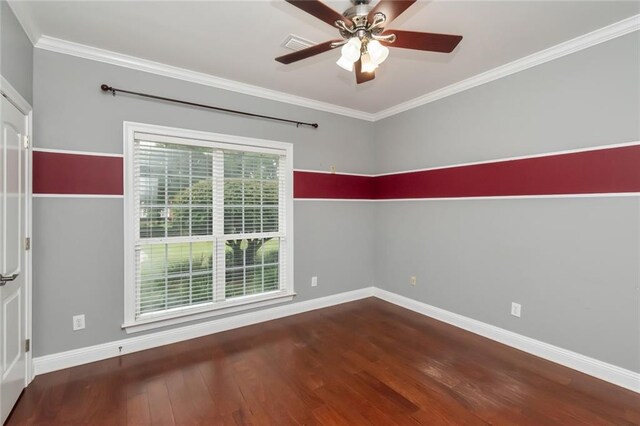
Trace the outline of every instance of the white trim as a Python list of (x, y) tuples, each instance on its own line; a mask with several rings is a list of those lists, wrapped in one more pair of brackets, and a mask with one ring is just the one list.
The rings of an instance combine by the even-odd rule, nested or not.
[(26, 161), (26, 198), (25, 202), (26, 210), (25, 214), (26, 222), (26, 237), (31, 237), (31, 249), (26, 251), (25, 280), (25, 296), (26, 300), (25, 317), (25, 326), (26, 330), (24, 338), (31, 340), (31, 350), (25, 354), (25, 388), (29, 385), (35, 376), (33, 360), (33, 351), (32, 314), (33, 310), (32, 283), (32, 261), (33, 243), (32, 220), (32, 177), (33, 123), (33, 108), (8, 81), (0, 74), (0, 93), (26, 117), (27, 136), (29, 140), (28, 148), (25, 151), (27, 156)]
[(640, 14), (639, 14), (559, 44), (484, 72), (442, 88), (386, 109), (373, 114), (374, 122), (421, 106), (502, 78), (568, 55), (610, 40), (640, 30)]
[(374, 199), (351, 199), (329, 198), (295, 198), (294, 201), (338, 202), (398, 202), (409, 201), (413, 202), (420, 201), (453, 201), (476, 200), (494, 200), (517, 199), (561, 199), (584, 198), (640, 197), (640, 192), (629, 192), (625, 193), (601, 193), (579, 194), (560, 194), (538, 195), (521, 195), (499, 196), (485, 196), (463, 197), (406, 198)]
[(42, 374), (165, 345), (289, 316), (353, 301), (373, 296), (402, 307), (526, 352), (636, 392), (640, 392), (640, 374), (605, 362), (540, 341), (402, 296), (374, 287), (369, 287), (338, 294), (237, 315), (206, 322), (124, 339), (116, 341), (34, 358), (35, 374)]
[[(123, 124), (123, 152), (124, 156), (123, 161), (123, 231), (124, 243), (123, 258), (124, 270), (123, 280), (124, 286), (124, 314), (123, 323), (132, 322), (135, 317), (136, 306), (135, 295), (136, 280), (135, 273), (135, 215), (133, 214), (136, 204), (132, 192), (127, 189), (130, 181), (133, 188), (134, 180), (134, 169), (128, 165), (133, 162), (135, 132), (134, 128), (125, 121)], [(134, 292), (129, 288), (133, 286)]]
[(33, 148), (33, 151), (37, 152), (41, 152), (63, 154), (79, 155), (88, 156), (93, 156), (112, 157), (123, 158), (123, 154), (109, 153), (97, 152), (91, 151), (69, 150), (60, 149), (44, 148)]
[(416, 201), (449, 201), (472, 200), (491, 200), (514, 199), (559, 199), (582, 198), (599, 198), (622, 197), (640, 197), (640, 192), (631, 192), (629, 193), (601, 193), (579, 194), (560, 194), (538, 195), (517, 195), (495, 196), (483, 196), (461, 197), (407, 198), (376, 199), (370, 201), (383, 202)]
[(490, 164), (528, 159), (541, 158), (545, 157), (562, 155), (594, 151), (612, 149), (640, 145), (640, 141), (633, 141), (621, 143), (611, 144), (565, 150), (547, 152), (543, 153), (501, 158), (488, 160), (439, 166), (429, 167), (425, 168), (383, 173), (372, 175), (372, 177), (378, 177), (427, 171), (462, 167), (486, 164)]
[(370, 174), (357, 173), (343, 172), (335, 172), (322, 170), (300, 169), (294, 169), (294, 172), (302, 172), (315, 173), (322, 174), (343, 175), (350, 176), (369, 177), (373, 177), (376, 175)]
[(33, 257), (32, 257), (34, 241), (33, 242), (32, 209), (33, 183), (33, 158), (32, 154), (33, 142), (33, 111), (31, 110), (28, 115), (28, 130), (29, 144), (27, 166), (27, 200), (26, 204), (27, 208), (27, 237), (30, 237), (31, 246), (26, 255), (27, 265), (26, 269), (27, 275), (26, 286), (27, 306), (27, 327), (26, 338), (30, 340), (31, 344), (30, 350), (26, 355), (26, 385), (28, 386), (35, 377), (33, 358), (33, 285), (33, 266)]
[[(293, 143), (222, 134), (171, 127), (124, 121), (123, 126), (123, 150), (125, 154), (123, 167), (124, 195), (124, 327), (128, 332), (136, 332), (218, 315), (250, 309), (292, 299), (294, 295), (294, 279), (293, 178)], [(255, 152), (269, 152), (286, 157), (282, 168), (285, 175), (284, 200), (280, 200), (280, 209), (284, 208), (285, 215), (284, 224), (285, 230), (280, 230), (286, 242), (286, 251), (280, 257), (281, 266), (287, 265), (280, 277), (281, 291), (277, 294), (270, 293), (244, 298), (238, 298), (232, 301), (215, 301), (203, 307), (194, 307), (178, 312), (164, 312), (164, 315), (146, 319), (136, 318), (136, 296), (135, 247), (137, 242), (136, 229), (136, 213), (137, 205), (134, 188), (135, 183), (133, 162), (134, 154), (134, 143), (138, 138), (209, 147), (213, 149), (238, 149)], [(214, 286), (219, 285), (220, 280), (214, 280)], [(216, 230), (214, 235), (220, 234)]]
[(133, 137), (135, 133), (142, 133), (152, 135), (171, 136), (184, 139), (192, 139), (201, 141), (222, 142), (241, 145), (288, 150), (292, 148), (293, 144), (288, 142), (283, 142), (274, 140), (262, 139), (215, 133), (206, 131), (201, 131), (182, 128), (156, 125), (144, 123), (124, 121), (124, 128), (125, 136)]
[[(137, 140), (143, 140), (147, 142), (165, 143), (182, 145), (195, 146), (214, 149), (224, 149), (229, 147), (229, 142), (221, 142), (222, 139), (233, 140), (234, 145), (241, 145), (244, 147), (250, 147), (252, 152), (275, 155), (285, 155), (287, 146), (282, 142), (245, 138), (239, 139), (233, 135), (224, 135), (212, 133), (202, 135), (206, 138), (179, 136), (180, 133), (184, 134), (191, 133), (189, 130), (176, 132), (173, 132), (174, 129), (168, 129), (167, 134), (161, 134), (159, 131), (154, 134), (143, 132), (135, 131), (134, 138)], [(169, 132), (176, 134), (169, 135)]]
[(380, 289), (375, 287), (374, 296), (383, 300), (468, 331), (537, 356), (628, 389), (640, 393), (640, 374), (581, 354), (546, 343), (476, 320), (421, 302)]
[[(370, 199), (352, 199), (330, 198), (294, 198), (293, 201), (335, 202), (387, 202), (410, 201), (445, 201), (468, 200), (489, 200), (512, 199), (541, 199), (558, 198), (562, 199), (567, 198), (597, 198), (620, 197), (640, 197), (640, 192), (632, 192), (628, 193), (604, 193), (582, 194), (561, 194), (539, 195), (490, 196), (464, 197), (417, 198)], [(66, 198), (89, 199), (123, 199), (123, 195), (80, 194), (79, 194), (32, 194), (32, 198)]]
[(41, 374), (139, 351), (179, 342), (216, 333), (302, 313), (373, 296), (373, 287), (369, 287), (310, 300), (237, 315), (206, 322), (124, 339), (116, 341), (35, 358), (34, 363), (36, 374)]
[(379, 201), (380, 200), (372, 199), (359, 199), (351, 198), (347, 199), (339, 198), (295, 198), (294, 201), (306, 201), (329, 202), (367, 202), (367, 203)]
[[(639, 14), (551, 47), (434, 91), (375, 113), (371, 113), (285, 93), (214, 76), (89, 46), (73, 42), (42, 35), (34, 45), (37, 48), (132, 69), (221, 89), (327, 112), (372, 122), (380, 120), (470, 89), (585, 49), (630, 33), (640, 29), (640, 14)], [(17, 15), (22, 25), (24, 20)]]
[(124, 195), (97, 194), (64, 194), (42, 193), (31, 194), (33, 198), (66, 198), (89, 199), (101, 198), (112, 199), (120, 199), (124, 198)]
[(252, 85), (222, 78), (207, 74), (156, 62), (94, 47), (43, 35), (35, 44), (36, 48), (55, 52), (127, 68), (207, 86), (294, 105), (368, 121), (373, 121), (373, 114), (349, 108)]
[(30, 115), (28, 114), (32, 111), (32, 107), (29, 103), (4, 77), (5, 76), (0, 75), (0, 91), (19, 111), (25, 115)]
[[(437, 201), (460, 200), (476, 200), (507, 199), (568, 198), (596, 198), (619, 197), (640, 197), (640, 192), (630, 192), (628, 193), (603, 193), (581, 194), (561, 194), (539, 195), (491, 196), (463, 197), (418, 198), (405, 198), (383, 199), (353, 199), (331, 198), (294, 198), (293, 201), (314, 201), (337, 202), (383, 202), (406, 201)], [(81, 194), (48, 194), (42, 193), (40, 194), (32, 194), (32, 198), (67, 198), (90, 199), (123, 199), (124, 195)]]
[(121, 326), (128, 334), (175, 325), (202, 319), (263, 307), (286, 302), (290, 302), (294, 298), (295, 294), (288, 293), (284, 294), (280, 292), (280, 294), (275, 295), (270, 295), (267, 297), (256, 297), (254, 302), (235, 303), (229, 306), (217, 307), (213, 310), (209, 307), (199, 312), (194, 312), (188, 309), (183, 311), (182, 316), (170, 316), (166, 318), (159, 316), (131, 323), (126, 323)]

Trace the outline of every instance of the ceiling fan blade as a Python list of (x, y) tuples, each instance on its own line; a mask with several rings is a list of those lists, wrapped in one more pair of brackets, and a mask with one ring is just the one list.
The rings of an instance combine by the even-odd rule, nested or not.
[(397, 38), (394, 43), (383, 43), (391, 47), (447, 53), (452, 52), (460, 42), (463, 37), (459, 35), (454, 35), (418, 32), (398, 30), (386, 30), (382, 35), (395, 34)]
[(375, 14), (380, 12), (384, 14), (386, 17), (385, 25), (387, 25), (401, 14), (408, 8), (418, 0), (381, 0), (370, 12), (367, 18), (368, 22), (373, 22), (373, 18)]
[(279, 62), (284, 64), (288, 64), (304, 59), (311, 57), (329, 50), (333, 49), (332, 43), (338, 43), (343, 40), (331, 40), (326, 42), (309, 47), (292, 53), (275, 58), (275, 60)]
[(327, 6), (323, 3), (317, 0), (285, 0), (289, 3), (300, 9), (325, 22), (332, 26), (338, 20), (342, 20), (349, 26), (353, 25), (352, 24), (351, 20), (345, 17), (336, 11)]
[(362, 72), (362, 61), (359, 59), (354, 65), (357, 84), (359, 84), (367, 82), (374, 79), (375, 77), (375, 71), (373, 71), (369, 73)]

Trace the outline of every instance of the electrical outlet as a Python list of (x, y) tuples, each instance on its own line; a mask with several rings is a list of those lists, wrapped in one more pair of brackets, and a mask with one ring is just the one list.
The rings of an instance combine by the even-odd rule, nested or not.
[(317, 276), (313, 276), (311, 279), (311, 285), (312, 287), (316, 287), (318, 283), (318, 279)]
[(512, 315), (519, 318), (521, 317), (521, 305), (517, 303), (513, 302), (512, 301), (511, 308), (511, 315)]
[(73, 316), (73, 330), (75, 331), (80, 330), (85, 328), (85, 315), (83, 314), (79, 315)]
[(417, 280), (416, 276), (411, 276), (410, 279), (410, 283), (412, 286), (416, 286)]
[(330, 173), (332, 174), (336, 174), (336, 166), (332, 165), (330, 167)]

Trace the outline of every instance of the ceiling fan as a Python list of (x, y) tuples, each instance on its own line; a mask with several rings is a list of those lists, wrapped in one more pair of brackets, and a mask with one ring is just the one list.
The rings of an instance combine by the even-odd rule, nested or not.
[(353, 6), (346, 10), (342, 15), (318, 0), (285, 0), (289, 3), (325, 22), (338, 28), (342, 39), (331, 40), (276, 58), (279, 63), (289, 64), (324, 52), (342, 46), (340, 58), (336, 64), (350, 72), (355, 68), (356, 80), (358, 84), (373, 80), (375, 76), (375, 69), (387, 58), (389, 51), (386, 46), (417, 50), (447, 53), (452, 52), (462, 39), (462, 36), (387, 29), (385, 27), (418, 0), (381, 0), (373, 7), (369, 4), (371, 0), (351, 0)]

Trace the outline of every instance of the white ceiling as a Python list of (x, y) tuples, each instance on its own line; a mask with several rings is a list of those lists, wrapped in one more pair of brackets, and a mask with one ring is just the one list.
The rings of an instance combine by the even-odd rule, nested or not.
[[(464, 35), (464, 39), (452, 55), (391, 48), (390, 58), (379, 68), (375, 81), (356, 86), (354, 76), (334, 65), (340, 53), (336, 50), (290, 65), (283, 65), (274, 61), (274, 57), (291, 52), (280, 45), (290, 33), (317, 43), (337, 37), (337, 30), (283, 1), (148, 1), (138, 2), (116, 1), (42, 1), (14, 1), (10, 2), (23, 24), (36, 37), (45, 35), (125, 54), (366, 112), (375, 113), (401, 103), (637, 14), (640, 10), (639, 1), (418, 1), (388, 27), (399, 29)], [(345, 0), (325, 2), (338, 11), (346, 9), (350, 3)]]

